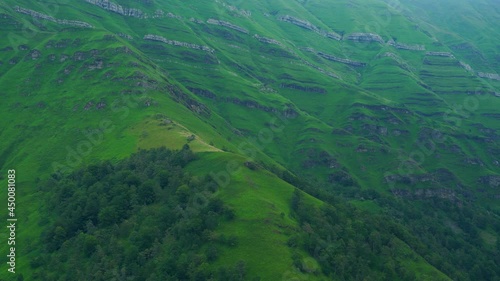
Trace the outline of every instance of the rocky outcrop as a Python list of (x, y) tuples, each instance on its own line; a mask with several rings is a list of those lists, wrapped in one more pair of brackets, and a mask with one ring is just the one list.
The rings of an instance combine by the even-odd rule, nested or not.
[(205, 23), (201, 20), (194, 18), (190, 18), (189, 21), (199, 24), (203, 24)]
[(250, 11), (242, 9), (239, 9), (236, 7), (228, 4), (223, 1), (219, 0), (215, 0), (215, 2), (221, 5), (225, 8), (231, 12), (243, 17), (251, 17), (252, 13)]
[(445, 57), (454, 58), (454, 55), (448, 52), (427, 52), (426, 55), (428, 56), (432, 56)]
[(297, 118), (299, 115), (299, 113), (294, 109), (290, 107), (287, 107), (287, 108), (283, 110), (282, 114), (285, 118), (292, 119)]
[(189, 87), (186, 88), (193, 93), (198, 96), (205, 97), (211, 99), (216, 99), (217, 97), (214, 93), (208, 90), (204, 89)]
[(392, 189), (391, 191), (394, 196), (399, 197), (410, 199), (412, 200), (436, 198), (445, 199), (457, 202), (461, 201), (454, 190), (445, 188), (438, 189), (419, 189), (415, 190), (401, 189)]
[(237, 31), (246, 34), (250, 33), (249, 32), (247, 29), (240, 27), (229, 22), (224, 21), (220, 20), (213, 19), (209, 19), (208, 18), (207, 23), (220, 26), (226, 27)]
[(466, 164), (472, 166), (478, 166), (483, 167), (484, 165), (484, 164), (481, 159), (477, 158), (466, 158), (462, 161)]
[(365, 146), (366, 145), (361, 144), (357, 146), (355, 151), (358, 153), (364, 153), (371, 152), (373, 151)]
[(35, 49), (31, 51), (28, 57), (33, 60), (36, 60), (40, 58), (42, 54), (40, 54), (42, 53), (38, 50)]
[(400, 129), (393, 129), (391, 133), (392, 133), (392, 135), (397, 137), (400, 136), (406, 136), (410, 135), (410, 132), (408, 130)]
[(348, 119), (350, 121), (375, 121), (375, 118), (372, 117), (362, 113), (356, 112), (352, 114), (351, 115)]
[(474, 72), (473, 71), (472, 67), (468, 64), (465, 63), (461, 61), (459, 61), (459, 64), (466, 70), (470, 72)]
[(187, 107), (188, 109), (196, 113), (197, 114), (205, 116), (210, 116), (211, 114), (211, 110), (205, 105), (195, 100), (190, 97), (180, 89), (177, 87), (173, 85), (168, 85), (167, 88), (169, 92), (174, 99), (175, 100), (180, 103)]
[(278, 46), (283, 46), (282, 43), (274, 39), (269, 38), (260, 36), (256, 34), (255, 33), (254, 38), (255, 38), (259, 41), (263, 43), (269, 44), (280, 45)]
[(89, 70), (102, 69), (104, 64), (103, 60), (102, 59), (98, 59), (96, 60), (92, 63), (88, 65), (87, 66), (87, 67)]
[(232, 98), (226, 97), (228, 98), (221, 99), (225, 102), (227, 102), (246, 107), (250, 109), (256, 109), (261, 110), (267, 112), (277, 112), (277, 109), (270, 107), (264, 106), (255, 101), (247, 100), (243, 100), (234, 97)]
[[(255, 101), (251, 100), (243, 100), (239, 98), (235, 97), (219, 97), (214, 93), (209, 90), (200, 88), (191, 87), (187, 87), (188, 90), (198, 96), (214, 100), (220, 102), (226, 103), (230, 103), (241, 106), (251, 109), (260, 110), (266, 112), (278, 113), (280, 111), (273, 107), (265, 106)], [(294, 118), (298, 116), (298, 113), (293, 109), (287, 106), (281, 113), (285, 118)]]
[(132, 8), (127, 8), (120, 5), (116, 3), (106, 0), (85, 0), (86, 2), (97, 6), (105, 10), (113, 12), (124, 16), (128, 16), (138, 18), (144, 18), (146, 14), (142, 11), (138, 9)]
[[(182, 20), (182, 17), (178, 15), (176, 15), (170, 12), (169, 11), (166, 15), (166, 17), (175, 19)], [(158, 17), (163, 17), (165, 15), (163, 11), (159, 10), (158, 10), (154, 13), (156, 14), (152, 17), (160, 18)]]
[(361, 62), (353, 61), (349, 59), (339, 58), (332, 55), (327, 54), (322, 52), (317, 52), (317, 55), (325, 59), (332, 61), (341, 63), (352, 66), (357, 67), (362, 67), (366, 66), (366, 63)]
[(87, 54), (86, 52), (82, 52), (78, 51), (73, 54), (73, 60), (76, 61), (82, 61), (86, 59), (87, 58)]
[(323, 69), (315, 65), (314, 65), (306, 60), (302, 60), (304, 59), (300, 60), (306, 65), (317, 70), (323, 74), (324, 74), (333, 78), (340, 79), (341, 79), (341, 77), (334, 73), (326, 71)]
[(415, 185), (420, 183), (424, 183), (428, 186), (456, 185), (460, 186), (460, 183), (457, 177), (450, 171), (446, 169), (442, 168), (434, 171), (430, 173), (418, 174), (408, 174), (404, 175), (398, 174), (393, 174), (384, 176), (384, 183), (397, 183), (407, 185)]
[(387, 43), (387, 44), (396, 48), (397, 49), (407, 50), (418, 51), (423, 51), (425, 50), (425, 46), (423, 45), (416, 45), (418, 44), (413, 45), (402, 43), (396, 42), (392, 39), (390, 39)]
[(206, 52), (213, 53), (215, 52), (215, 50), (207, 46), (198, 45), (190, 43), (182, 42), (174, 40), (170, 40), (165, 38), (161, 36), (148, 34), (149, 35), (145, 35), (143, 39), (145, 40), (156, 41), (162, 42), (170, 45), (183, 47), (197, 50), (201, 50)]
[(129, 40), (133, 40), (133, 37), (127, 34), (121, 33), (117, 33), (116, 35), (122, 38)]
[(309, 22), (309, 21), (296, 18), (288, 15), (286, 15), (278, 17), (278, 20), (290, 23), (302, 28), (315, 32), (323, 36), (336, 40), (341, 40), (342, 36), (334, 32), (330, 32), (322, 30)]
[(319, 33), (325, 36), (325, 37), (339, 41), (342, 40), (342, 36), (334, 32), (326, 32), (322, 31)]
[(316, 167), (326, 167), (331, 169), (335, 169), (341, 166), (338, 162), (336, 158), (331, 155), (327, 152), (319, 149), (309, 148), (311, 149), (300, 149), (297, 154), (304, 155), (304, 159), (301, 163), (302, 167), (306, 169), (310, 169)]
[(488, 78), (486, 79), (496, 80), (500, 81), (500, 75), (495, 73), (488, 73), (478, 72), (478, 74), (477, 75), (482, 78)]
[(459, 43), (461, 44), (450, 45), (451, 49), (458, 50), (473, 50), (475, 49), (474, 46), (469, 43)]
[(52, 40), (48, 41), (44, 48), (48, 48), (47, 49), (53, 48), (57, 49), (66, 48), (71, 44), (71, 40), (67, 39), (62, 39), (64, 40), (57, 40), (59, 41)]
[(479, 132), (480, 132), (486, 136), (494, 138), (497, 137), (497, 130), (492, 128), (487, 127), (482, 124), (478, 123), (474, 124), (471, 125), (473, 126), (479, 130)]
[(101, 109), (105, 109), (107, 105), (105, 101), (102, 100), (100, 101), (96, 104), (96, 109), (101, 110)]
[(387, 52), (383, 54), (382, 57), (388, 57), (392, 59), (397, 62), (400, 67), (405, 70), (411, 72), (415, 71), (415, 69), (409, 64), (404, 60), (395, 54), (390, 52)]
[(275, 89), (268, 85), (263, 84), (259, 86), (259, 91), (263, 93), (270, 93), (274, 94), (278, 93)]
[(371, 134), (375, 134), (385, 136), (389, 135), (388, 134), (388, 129), (387, 127), (370, 124), (363, 124), (361, 128), (365, 131)]
[(355, 179), (346, 171), (342, 170), (342, 171), (335, 172), (328, 175), (328, 182), (335, 184), (338, 184), (344, 186), (356, 186), (358, 185)]
[(385, 105), (372, 105), (359, 103), (355, 103), (351, 106), (354, 107), (366, 108), (375, 111), (381, 111), (397, 113), (406, 114), (412, 114), (412, 112), (407, 109), (403, 108), (392, 107)]
[(500, 114), (496, 113), (484, 113), (480, 115), (486, 117), (500, 120)]
[(385, 43), (381, 36), (377, 34), (371, 33), (353, 33), (349, 35), (345, 38), (348, 40), (359, 42), (372, 42)]
[(278, 20), (290, 23), (305, 29), (313, 31), (318, 32), (319, 30), (316, 26), (305, 20), (302, 20), (288, 15), (284, 15), (279, 17)]
[(492, 175), (488, 175), (490, 176), (483, 176), (478, 179), (478, 182), (481, 184), (489, 186), (491, 188), (496, 188), (500, 187), (500, 176)]
[(94, 27), (90, 24), (82, 21), (71, 20), (61, 19), (57, 19), (51, 16), (38, 12), (28, 9), (22, 8), (18, 6), (17, 5), (14, 9), (18, 12), (24, 14), (31, 16), (31, 17), (45, 20), (59, 24), (64, 25), (87, 28), (92, 28)]
[(86, 103), (84, 107), (84, 110), (87, 111), (91, 109), (94, 105), (94, 102), (90, 101)]
[(393, 183), (393, 182), (412, 185), (423, 182), (428, 182), (433, 180), (433, 178), (431, 174), (422, 174), (420, 175), (388, 175), (384, 177), (384, 182), (387, 183)]

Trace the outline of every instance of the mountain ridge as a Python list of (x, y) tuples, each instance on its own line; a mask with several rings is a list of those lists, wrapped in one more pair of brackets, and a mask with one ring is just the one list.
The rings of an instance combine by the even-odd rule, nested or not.
[[(462, 227), (481, 239), (470, 242), (464, 234), (453, 236), (461, 247), (495, 256), (499, 250), (485, 250), (498, 241), (498, 162), (498, 82), (495, 31), (490, 27), (495, 20), (495, 1), (482, 1), (486, 6), (461, 0), (452, 13), (448, 3), (433, 3), (435, 10), (425, 10), (430, 3), (379, 1), (255, 1), (210, 1), (199, 3), (188, 1), (86, 1), (77, 2), (5, 1), (1, 4), (2, 33), (9, 39), (0, 45), (0, 91), (5, 98), (0, 113), (4, 118), (1, 163), (4, 169), (14, 166), (27, 177), (22, 181), (28, 188), (20, 194), (20, 205), (43, 204), (37, 197), (37, 182), (49, 178), (51, 174), (64, 174), (102, 160), (120, 161), (135, 151), (163, 146), (179, 150), (187, 143), (201, 158), (192, 173), (209, 174), (210, 161), (230, 162), (234, 157), (242, 168), (256, 162), (255, 178), (268, 178), (292, 197), (293, 186), (306, 189), (305, 181), (369, 213), (388, 213), (387, 218), (401, 223), (406, 230), (416, 231), (420, 222), (414, 210), (435, 209), (438, 218), (423, 217), (436, 225), (445, 220), (462, 226), (437, 228), (441, 234)], [(419, 264), (434, 272), (441, 271), (451, 279), (467, 280), (470, 268), (454, 266), (439, 260), (452, 251), (452, 246), (431, 242), (442, 251), (433, 256), (418, 248)], [(297, 213), (309, 209), (287, 210), (286, 199), (273, 195), (273, 202), (280, 202), (280, 211), (274, 211), (265, 196), (255, 190), (244, 192), (271, 213), (271, 221), (279, 221), (282, 212), (290, 225), (311, 224)], [(234, 198), (226, 185), (219, 195), (236, 210), (237, 221), (222, 224), (251, 242), (238, 228), (249, 229), (243, 218), (253, 213), (248, 206)], [(454, 26), (436, 15), (456, 15), (464, 11), (476, 15)], [(317, 276), (296, 264), (280, 265), (281, 269), (314, 280)], [(21, 232), (22, 241), (37, 241), (43, 227), (31, 226), (32, 233)], [(463, 217), (447, 217), (448, 204), (465, 207)], [(298, 255), (328, 269), (314, 254), (301, 248)], [(252, 276), (256, 278), (259, 259), (256, 253), (247, 264)], [(239, 248), (227, 251), (227, 257), (245, 256), (246, 242)], [(227, 177), (235, 178), (239, 189), (251, 185), (238, 174), (228, 173)], [(20, 212), (31, 221), (41, 220), (30, 207)], [(486, 223), (477, 223), (471, 217), (484, 217), (487, 212), (493, 217)], [(280, 278), (281, 274), (268, 269), (264, 280)], [(292, 250), (280, 244), (279, 250), (292, 260)], [(428, 232), (423, 231), (413, 238), (428, 242)], [(396, 206), (403, 208), (408, 221), (401, 221)], [(44, 250), (38, 248), (25, 253), (32, 258)], [(24, 268), (29, 268), (28, 261), (20, 258)], [(268, 230), (263, 230), (269, 238), (275, 236)], [(89, 135), (101, 137), (93, 143)], [(402, 199), (408, 207), (397, 206)], [(262, 243), (261, 249), (269, 248), (270, 244)], [(405, 258), (405, 268), (413, 268)], [(280, 235), (280, 241), (293, 235)], [(474, 278), (487, 278), (477, 273)]]

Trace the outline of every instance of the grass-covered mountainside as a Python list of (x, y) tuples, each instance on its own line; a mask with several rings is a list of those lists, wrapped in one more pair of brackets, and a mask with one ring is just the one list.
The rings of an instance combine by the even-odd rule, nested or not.
[[(495, 0), (418, 1), (360, 0), (245, 1), (233, 0), (186, 1), (146, 0), (0, 1), (0, 163), (2, 191), (7, 189), (7, 170), (16, 169), (16, 274), (9, 273), (4, 257), (0, 280), (500, 280), (500, 137), (500, 57), (499, 2)], [(7, 229), (1, 233), (0, 254), (9, 254)], [(0, 217), (7, 219), (7, 192), (1, 192), (0, 201), (6, 206)]]

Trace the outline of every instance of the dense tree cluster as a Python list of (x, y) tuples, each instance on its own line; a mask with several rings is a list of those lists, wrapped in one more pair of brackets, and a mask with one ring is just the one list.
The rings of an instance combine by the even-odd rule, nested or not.
[[(236, 236), (227, 237), (215, 230), (220, 222), (234, 219), (235, 213), (215, 196), (217, 185), (212, 179), (191, 176), (183, 168), (196, 157), (186, 145), (180, 152), (161, 149), (142, 151), (116, 164), (108, 162), (90, 166), (65, 176), (56, 174), (39, 186), (46, 194), (46, 206), (41, 210), (46, 230), (41, 237), (44, 247), (39, 256), (30, 262), (36, 280), (246, 280), (246, 262), (239, 261), (223, 266), (216, 266), (219, 255), (239, 243)], [(260, 163), (245, 163), (249, 168), (270, 170), (296, 187), (290, 202), (292, 214), (300, 226), (288, 241), (295, 267), (304, 273), (315, 274), (321, 272), (333, 279), (344, 280), (418, 280), (420, 276), (413, 266), (425, 261), (455, 280), (500, 280), (500, 221), (498, 213), (466, 203), (436, 198), (421, 200), (395, 199), (389, 194), (383, 194), (375, 190), (364, 190), (356, 186), (336, 186), (335, 193), (314, 181), (305, 181), (286, 171)], [(361, 210), (346, 202), (353, 199), (373, 201), (380, 207), (380, 211), (369, 213)], [(326, 203), (318, 207), (305, 198), (302, 190)], [(321, 268), (311, 265), (304, 253), (314, 258)]]
[[(500, 215), (492, 210), (479, 207), (466, 201), (458, 202), (440, 198), (428, 198), (424, 200), (397, 199), (389, 194), (383, 194), (373, 189), (365, 190), (355, 186), (347, 187), (340, 185), (331, 190), (312, 181), (306, 182), (286, 172), (282, 172), (282, 178), (329, 204), (319, 209), (305, 204), (299, 192), (295, 192), (291, 204), (292, 208), (304, 231), (290, 243), (295, 247), (302, 247), (317, 259), (325, 273), (346, 280), (360, 280), (377, 272), (376, 279), (393, 280), (413, 280), (415, 276), (412, 271), (401, 266), (398, 247), (403, 242), (433, 266), (454, 280), (496, 280), (500, 278)], [(376, 214), (363, 212), (345, 202), (352, 200), (371, 200), (382, 208)]]
[[(288, 245), (296, 250), (303, 249), (318, 261), (324, 274), (336, 280), (417, 280), (415, 273), (402, 262), (406, 260), (418, 260), (418, 255), (399, 250), (406, 243), (401, 240), (406, 234), (396, 225), (374, 216), (370, 217), (353, 207), (346, 204), (325, 205), (321, 207), (316, 207), (306, 202), (300, 191), (296, 190), (293, 195), (291, 203), (292, 209), (301, 226), (301, 231), (288, 241)], [(301, 270), (307, 272), (309, 268), (298, 259), (293, 263)]]
[(244, 280), (246, 273), (244, 261), (236, 261), (231, 265), (217, 268), (213, 266), (221, 250), (234, 246), (238, 242), (236, 237), (227, 237), (215, 231), (220, 221), (234, 219), (234, 212), (213, 194), (218, 186), (209, 178), (202, 179), (188, 175), (183, 168), (196, 157), (187, 146), (179, 152), (162, 149), (142, 151), (115, 165), (108, 162), (90, 166), (64, 177), (56, 175), (42, 186), (47, 195), (47, 202), (44, 215), (50, 218), (42, 237), (45, 247), (39, 257), (31, 262), (31, 267), (35, 269), (35, 280), (210, 280)]

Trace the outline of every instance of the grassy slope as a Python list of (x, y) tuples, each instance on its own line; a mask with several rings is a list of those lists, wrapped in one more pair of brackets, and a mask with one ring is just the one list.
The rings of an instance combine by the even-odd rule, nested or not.
[[(14, 3), (3, 4), (4, 10), (18, 21), (19, 25), (6, 25), (6, 31), (14, 41), (4, 42), (1, 48), (13, 46), (15, 50), (2, 52), (0, 91), (7, 94), (0, 110), (3, 126), (0, 158), (3, 169), (15, 167), (20, 177), (19, 213), (22, 220), (32, 222), (26, 230), (19, 230), (20, 245), (36, 240), (42, 228), (37, 225), (35, 177), (45, 177), (52, 172), (52, 162), (67, 164), (68, 147), (75, 150), (85, 137), (81, 130), (98, 129), (101, 121), (109, 119), (115, 127), (82, 158), (81, 165), (104, 159), (119, 159), (138, 149), (164, 145), (174, 148), (182, 146), (190, 134), (197, 135), (191, 145), (195, 151), (216, 151), (223, 148), (239, 154), (238, 144), (252, 141), (267, 154), (259, 154), (258, 159), (300, 171), (308, 148), (321, 149), (334, 156), (362, 186), (387, 190), (380, 177), (384, 172), (396, 169), (399, 164), (397, 149), (402, 148), (410, 152), (417, 149), (415, 141), (422, 124), (447, 132), (452, 132), (440, 116), (433, 120), (421, 115), (382, 112), (352, 106), (358, 103), (402, 107), (408, 104), (412, 111), (430, 114), (445, 110), (451, 105), (463, 103), (467, 92), (478, 87), (486, 88), (491, 82), (472, 77), (450, 60), (425, 56), (423, 52), (404, 51), (374, 43), (337, 42), (296, 26), (276, 20), (276, 16), (289, 14), (309, 21), (322, 29), (340, 32), (378, 32), (386, 41), (390, 36), (409, 44), (425, 44), (429, 50), (449, 50), (432, 44), (435, 35), (447, 41), (438, 30), (431, 37), (422, 31), (408, 33), (415, 23), (393, 10), (390, 19), (383, 17), (386, 7), (377, 1), (369, 2), (373, 9), (362, 10), (358, 2), (356, 11), (340, 0), (332, 12), (319, 1), (310, 1), (306, 4), (282, 1), (242, 3), (239, 8), (251, 9), (252, 17), (244, 17), (215, 2), (173, 2), (164, 10), (183, 16), (182, 20), (168, 18), (141, 20), (113, 14), (83, 2), (73, 6), (62, 5), (46, 12), (60, 18), (80, 19), (85, 12), (85, 20), (97, 27), (92, 30), (66, 28), (42, 21), (43, 27), (36, 27), (30, 18), (13, 11)], [(248, 251), (256, 242), (262, 250), (275, 241), (282, 243), (267, 258), (288, 255), (284, 240), (289, 227), (295, 227), (293, 220), (279, 217), (281, 212), (288, 214), (285, 203), (293, 188), (275, 179), (277, 190), (265, 189), (272, 176), (263, 171), (252, 172), (234, 174), (234, 183), (241, 188), (236, 194), (221, 189), (221, 195), (236, 207), (242, 219), (221, 228), (228, 233), (239, 233), (244, 241), (236, 251), (228, 251), (224, 258), (230, 260), (249, 252), (254, 274), (262, 261), (257, 252)], [(498, 168), (490, 164), (495, 157), (471, 141), (461, 137), (450, 140), (464, 148), (464, 157), (441, 150), (442, 164), (434, 163), (432, 154), (423, 165), (426, 172), (445, 166), (474, 189), (478, 174), (498, 173)], [(210, 90), (218, 96), (218, 100), (190, 97), (204, 103), (213, 111), (210, 117), (199, 116), (171, 100), (166, 89), (134, 86), (152, 79), (162, 85), (175, 84), (181, 87), (197, 87)], [(253, 101), (278, 111), (287, 106), (300, 113), (269, 141), (258, 140), (259, 134), (277, 114), (219, 100), (227, 97)], [(406, 139), (382, 135), (382, 142), (373, 140), (362, 128), (363, 123), (352, 121), (350, 117), (359, 112), (372, 116), (378, 123), (391, 129), (407, 129), (411, 135)], [(206, 64), (208, 57), (204, 53), (142, 40), (146, 33), (158, 34), (171, 39), (215, 47), (218, 63)], [(498, 101), (490, 97), (458, 130), (466, 134), (477, 122), (496, 129), (498, 123), (481, 117), (481, 113), (493, 113)], [(334, 55), (370, 63), (366, 68), (358, 69), (322, 59), (300, 49), (307, 46)], [(250, 36), (212, 25), (190, 23), (189, 17), (205, 20), (211, 17), (226, 20), (249, 29)], [(101, 49), (101, 54), (83, 61), (57, 62), (62, 54)], [(234, 154), (210, 152), (204, 155), (196, 168), (213, 161), (242, 160)], [(282, 83), (324, 88), (326, 95), (281, 88)], [(463, 158), (480, 155), (487, 167), (467, 167), (462, 164)], [(266, 45), (250, 37), (254, 33), (279, 40), (284, 47)], [(62, 49), (45, 49), (47, 41), (69, 39), (74, 43)], [(302, 171), (307, 175), (325, 179), (330, 170), (324, 166)], [(412, 67), (411, 71), (401, 69), (401, 63), (379, 56), (390, 50)], [(99, 102), (102, 98), (109, 105), (106, 110), (82, 110), (88, 101)], [(334, 79), (304, 64), (303, 60), (340, 75), (343, 80)], [(20, 1), (17, 5), (43, 11), (44, 2)], [(157, 112), (176, 122), (171, 126), (157, 126)], [(344, 129), (350, 125), (356, 130), (346, 136), (331, 135), (333, 129)], [(281, 271), (290, 270), (290, 258), (271, 264)], [(104, 40), (105, 34), (128, 33), (134, 40), (115, 37), (114, 41)], [(24, 59), (32, 48), (40, 50), (43, 56), (39, 60)], [(103, 69), (89, 70), (87, 66), (101, 57), (105, 60)], [(261, 228), (264, 240), (248, 234), (253, 227)], [(402, 120), (402, 124), (392, 126), (383, 120), (389, 116)], [(374, 150), (369, 153), (358, 153), (355, 148), (361, 143)], [(246, 177), (252, 178), (261, 189), (249, 189)], [(124, 99), (132, 95), (148, 94), (128, 104)], [(467, 63), (486, 71), (495, 65)], [(32, 37), (21, 32), (24, 26), (36, 31)], [(117, 53), (114, 49), (127, 46), (132, 53)], [(158, 104), (145, 108), (144, 103), (148, 97)], [(274, 89), (275, 93), (258, 90), (264, 84)], [(262, 275), (278, 277), (269, 267)], [(361, 163), (375, 163), (368, 173)], [(141, 9), (152, 13), (156, 7), (143, 5)], [(135, 6), (135, 1), (119, 1), (124, 5)], [(21, 259), (20, 266), (28, 269), (27, 259)], [(136, 71), (147, 74), (148, 78), (137, 78)], [(48, 60), (49, 53), (58, 56), (55, 62)], [(27, 43), (29, 50), (19, 50), (18, 46)], [(390, 154), (378, 152), (380, 148), (389, 148)], [(13, 57), (20, 62), (14, 65), (7, 63)], [(254, 206), (264, 213), (252, 214)], [(484, 43), (485, 55), (492, 46)], [(418, 94), (423, 97), (417, 101), (410, 99)], [(115, 101), (119, 109), (109, 109)], [(423, 88), (422, 84), (431, 85), (431, 89)], [(242, 136), (232, 133), (236, 128)], [(270, 226), (260, 223), (267, 219)], [(433, 65), (423, 64), (428, 59)], [(445, 87), (453, 81), (453, 87)], [(367, 26), (367, 21), (376, 25)]]

